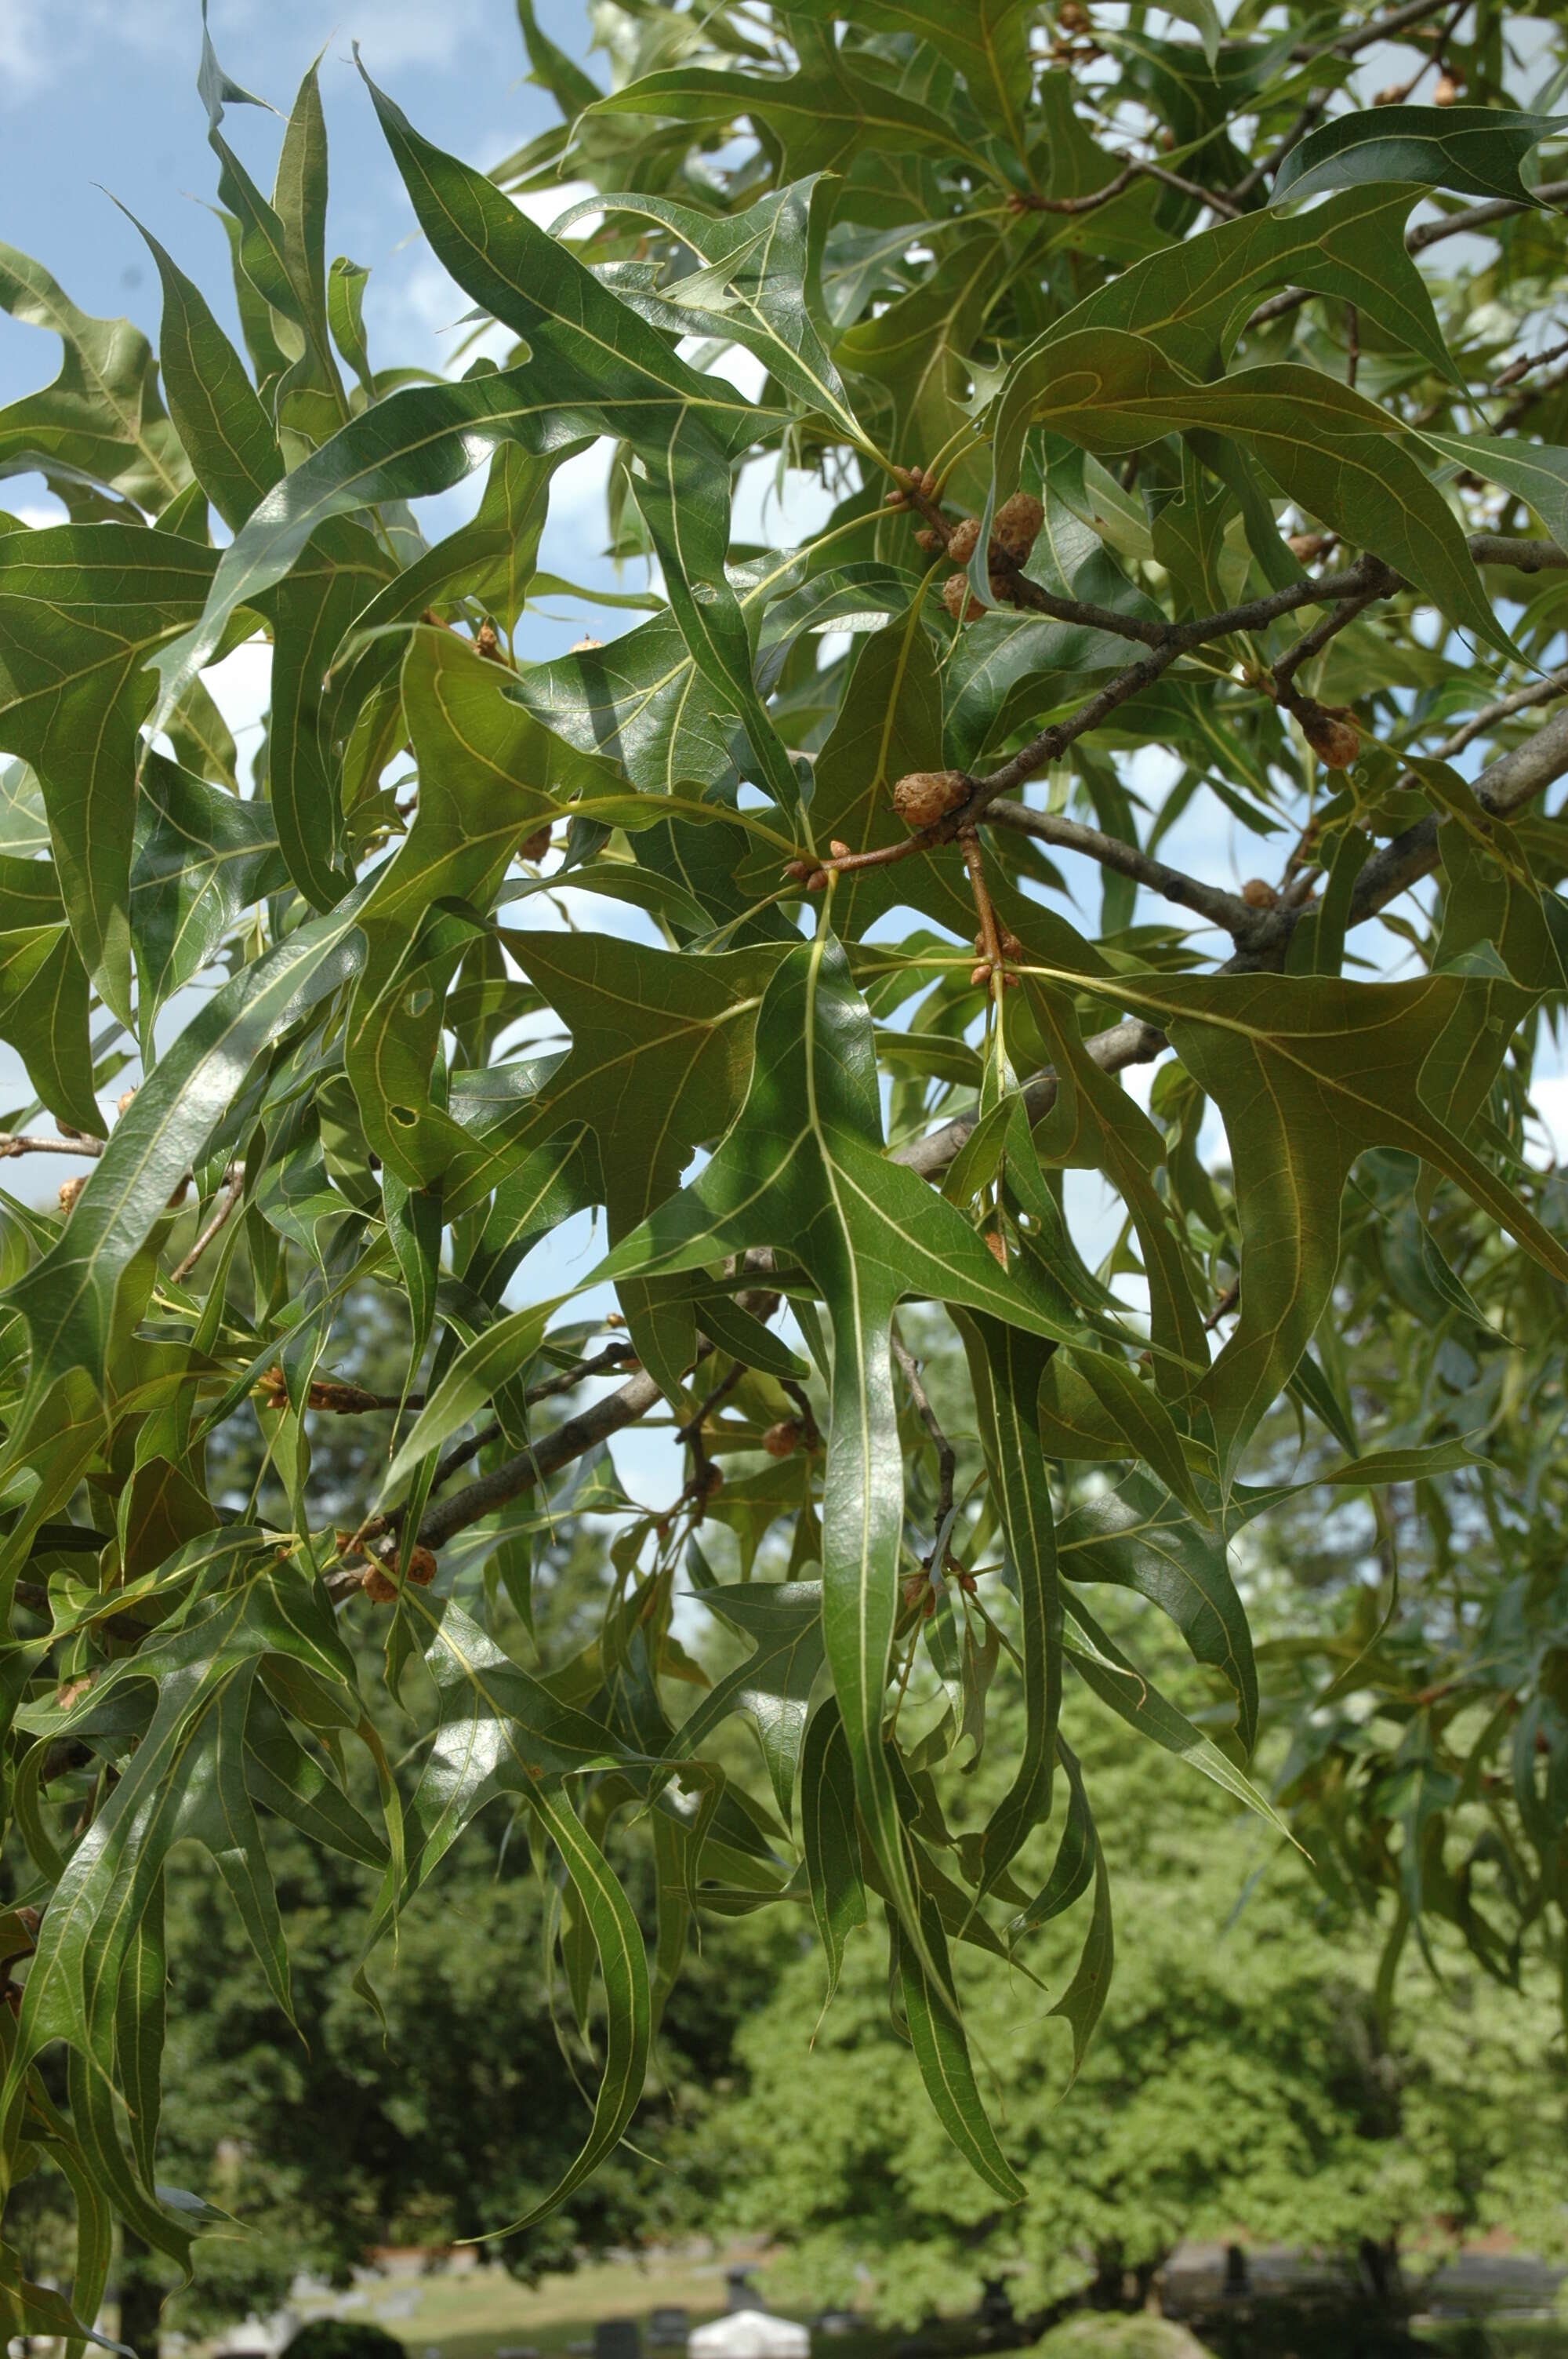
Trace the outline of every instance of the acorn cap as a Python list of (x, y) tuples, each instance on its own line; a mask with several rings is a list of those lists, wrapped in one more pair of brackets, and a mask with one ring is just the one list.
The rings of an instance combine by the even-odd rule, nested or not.
[(967, 567), (979, 542), (979, 518), (968, 516), (952, 529), (947, 541), (947, 555), (952, 564)]
[(968, 788), (966, 774), (957, 770), (919, 771), (903, 775), (892, 788), (893, 809), (908, 826), (917, 829), (930, 826), (955, 810), (966, 799)]
[(967, 574), (961, 572), (953, 574), (942, 589), (943, 604), (956, 622), (967, 622), (978, 619), (986, 612), (985, 605), (969, 592)]
[(1011, 495), (997, 512), (992, 527), (992, 539), (1017, 563), (1022, 563), (1030, 553), (1043, 526), (1044, 509), (1041, 501), (1033, 495), (1021, 492)]

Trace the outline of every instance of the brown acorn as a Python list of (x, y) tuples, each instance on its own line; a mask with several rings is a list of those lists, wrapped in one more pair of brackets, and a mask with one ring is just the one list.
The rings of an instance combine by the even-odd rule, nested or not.
[(383, 1603), (395, 1601), (398, 1593), (397, 1582), (380, 1565), (371, 1564), (366, 1566), (361, 1577), (361, 1587), (373, 1603)]
[(916, 830), (932, 825), (957, 808), (966, 799), (969, 786), (964, 772), (950, 769), (938, 771), (918, 771), (902, 776), (892, 788), (893, 809), (908, 826)]
[(798, 1424), (793, 1419), (782, 1419), (767, 1429), (762, 1437), (762, 1446), (772, 1458), (782, 1460), (794, 1454), (798, 1446), (800, 1436)]
[(59, 1203), (61, 1213), (68, 1217), (87, 1183), (86, 1175), (76, 1175), (63, 1181), (59, 1188)]
[(1044, 511), (1042, 503), (1033, 495), (1019, 492), (1011, 496), (997, 512), (993, 524), (992, 536), (995, 542), (1016, 564), (1022, 564), (1028, 557), (1043, 526)]
[(967, 575), (961, 572), (952, 575), (944, 586), (942, 596), (944, 604), (955, 622), (969, 622), (979, 618), (986, 611), (984, 605), (969, 592)]
[(1457, 102), (1459, 95), (1458, 83), (1450, 71), (1445, 70), (1441, 75), (1433, 93), (1433, 104), (1442, 107), (1450, 107)]
[(979, 519), (972, 516), (965, 518), (952, 529), (947, 541), (947, 553), (949, 560), (954, 565), (967, 567), (978, 544), (979, 532)]
[(1250, 908), (1260, 910), (1272, 909), (1278, 906), (1280, 897), (1276, 888), (1261, 878), (1250, 878), (1241, 887), (1241, 898)]
[(1318, 532), (1305, 532), (1287, 536), (1286, 546), (1303, 565), (1314, 561), (1334, 545), (1335, 535)]
[(1056, 14), (1057, 24), (1065, 31), (1076, 34), (1090, 29), (1090, 17), (1079, 0), (1059, 0)]
[(432, 1551), (421, 1546), (416, 1546), (410, 1555), (406, 1576), (410, 1583), (421, 1587), (428, 1587), (434, 1580), (437, 1571), (437, 1560)]
[(547, 855), (551, 843), (551, 824), (546, 822), (523, 841), (518, 847), (519, 856), (524, 860), (536, 863)]
[(1325, 766), (1331, 769), (1348, 770), (1359, 760), (1361, 752), (1361, 738), (1345, 709), (1329, 709), (1304, 699), (1296, 714), (1306, 738)]

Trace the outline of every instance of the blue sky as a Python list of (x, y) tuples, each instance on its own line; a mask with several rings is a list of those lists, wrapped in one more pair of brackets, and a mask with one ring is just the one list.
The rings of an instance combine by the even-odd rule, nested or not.
[[(129, 317), (157, 335), (157, 277), (135, 232), (102, 192), (110, 190), (147, 224), (215, 301), (226, 293), (229, 274), (222, 231), (203, 207), (215, 196), (216, 169), (195, 84), (201, 34), (198, 0), (0, 0), (0, 237), (43, 261), (85, 310)], [(300, 76), (319, 49), (332, 163), (330, 246), (373, 269), (367, 301), (373, 356), (435, 359), (442, 330), (465, 306), (416, 238), (406, 201), (351, 57), (357, 38), (367, 66), (432, 138), (487, 168), (553, 120), (553, 103), (530, 84), (514, 9), (505, 0), (211, 0), (212, 38), (228, 73), (287, 114)], [(8, 400), (52, 376), (56, 357), (50, 340), (0, 315), (0, 400)], [(270, 188), (281, 124), (256, 109), (232, 109), (224, 128), (260, 183)], [(578, 0), (542, 0), (540, 18), (563, 45), (582, 55), (589, 40), (586, 9)]]

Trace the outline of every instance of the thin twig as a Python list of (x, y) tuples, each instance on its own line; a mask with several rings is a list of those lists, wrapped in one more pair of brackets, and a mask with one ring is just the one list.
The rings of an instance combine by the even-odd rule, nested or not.
[(968, 874), (979, 921), (977, 949), (989, 970), (993, 984), (1003, 973), (1003, 951), (1001, 939), (985, 875), (983, 853), (977, 831), (972, 827), (962, 830), (958, 839)]
[(1407, 251), (1413, 255), (1447, 237), (1485, 229), (1503, 220), (1555, 204), (1568, 198), (1568, 179), (1541, 184), (1528, 200), (1495, 199), (1445, 216), (1436, 222), (1419, 224), (1407, 232), (1405, 241)]
[(191, 1274), (209, 1247), (227, 1225), (241, 1200), (244, 1182), (243, 1169), (232, 1169), (226, 1176), (220, 1201), (205, 1226), (198, 1234), (188, 1253), (170, 1274), (170, 1283), (182, 1284)]
[(1493, 392), (1503, 392), (1510, 389), (1536, 369), (1552, 363), (1568, 353), (1568, 338), (1537, 354), (1521, 356), (1505, 368), (1494, 381), (1492, 388)]
[(39, 1153), (85, 1157), (96, 1159), (103, 1154), (105, 1141), (80, 1135), (48, 1137), (33, 1136), (0, 1133), (0, 1158)]
[[(1476, 737), (1486, 733), (1494, 723), (1519, 712), (1550, 701), (1568, 691), (1568, 668), (1551, 674), (1479, 710), (1437, 748), (1433, 758), (1447, 759), (1465, 749)], [(1401, 785), (1415, 783), (1408, 778)]]
[(1227, 219), (1239, 218), (1242, 209), (1232, 198), (1207, 189), (1150, 159), (1138, 167), (1142, 175), (1152, 178), (1199, 201)]
[(1061, 814), (1040, 811), (1023, 804), (999, 799), (987, 808), (987, 819), (1064, 849), (1076, 852), (1183, 907), (1191, 908), (1234, 936), (1247, 932), (1255, 923), (1257, 912), (1239, 897), (1191, 876), (1143, 853), (1138, 846)]
[(1323, 45), (1300, 44), (1289, 53), (1294, 62), (1311, 62), (1320, 57), (1334, 55), (1350, 57), (1380, 40), (1389, 39), (1406, 27), (1439, 13), (1447, 0), (1405, 0), (1405, 5)]
[(1356, 620), (1371, 604), (1378, 602), (1381, 592), (1370, 589), (1360, 597), (1341, 603), (1297, 638), (1271, 668), (1274, 701), (1288, 707), (1292, 704), (1294, 676), (1298, 669), (1323, 651), (1331, 639)]

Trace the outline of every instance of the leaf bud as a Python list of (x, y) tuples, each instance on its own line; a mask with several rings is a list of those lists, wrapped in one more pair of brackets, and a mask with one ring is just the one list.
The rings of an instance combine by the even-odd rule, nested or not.
[(835, 861), (852, 857), (853, 848), (848, 842), (836, 838), (829, 841), (829, 853)]
[(417, 1544), (411, 1552), (406, 1573), (407, 1580), (416, 1586), (428, 1587), (434, 1580), (437, 1571), (437, 1560), (432, 1551)]
[(987, 611), (982, 603), (969, 592), (967, 575), (961, 572), (953, 575), (944, 586), (942, 596), (944, 604), (955, 622), (969, 622), (979, 618)]
[(816, 864), (810, 860), (796, 858), (784, 864), (784, 875), (789, 880), (805, 886), (816, 871)]
[(999, 1233), (993, 1230), (985, 1234), (984, 1242), (991, 1256), (1005, 1271), (1008, 1266), (1005, 1243)]
[(989, 960), (982, 959), (975, 964), (971, 971), (969, 981), (972, 988), (988, 987), (992, 972)]
[(59, 1202), (60, 1211), (63, 1215), (69, 1216), (87, 1183), (86, 1175), (76, 1175), (63, 1181), (59, 1188)]
[(1334, 545), (1335, 535), (1319, 532), (1304, 532), (1287, 536), (1286, 546), (1302, 564), (1311, 563), (1323, 555)]
[(1272, 909), (1278, 906), (1280, 897), (1276, 888), (1265, 880), (1254, 877), (1243, 884), (1241, 890), (1241, 898), (1250, 908), (1261, 910)]
[(793, 1455), (798, 1447), (800, 1433), (797, 1422), (793, 1419), (783, 1419), (771, 1426), (762, 1436), (762, 1445), (772, 1458), (782, 1460)]
[(1078, 0), (1060, 0), (1055, 13), (1057, 24), (1065, 31), (1071, 33), (1084, 32), (1090, 28), (1090, 19), (1087, 10)]
[(973, 516), (966, 517), (951, 530), (947, 541), (947, 554), (950, 561), (957, 566), (967, 567), (978, 544), (979, 532), (979, 519)]
[(1458, 84), (1452, 72), (1446, 69), (1441, 75), (1433, 93), (1433, 104), (1442, 107), (1450, 107), (1455, 103), (1459, 96)]
[(571, 645), (568, 651), (570, 654), (580, 654), (599, 650), (602, 646), (603, 642), (590, 635), (586, 635)]
[(128, 1113), (137, 1093), (135, 1087), (132, 1087), (121, 1094), (116, 1101), (116, 1112), (119, 1116), (123, 1117)]
[(1043, 505), (1035, 495), (1021, 492), (1011, 495), (998, 511), (993, 522), (993, 540), (1017, 564), (1022, 564), (1028, 557), (1042, 527), (1044, 519)]
[(552, 838), (551, 824), (546, 822), (524, 840), (518, 846), (518, 856), (526, 861), (537, 863), (546, 856), (550, 849)]
[(507, 659), (502, 647), (499, 635), (493, 623), (488, 617), (480, 624), (474, 638), (475, 650), (481, 657), (494, 662), (505, 663)]
[(1000, 931), (1000, 947), (1005, 959), (1015, 962), (1024, 960), (1028, 954), (1020, 938), (1009, 929), (1003, 928)]
[(936, 554), (943, 547), (942, 538), (934, 527), (923, 527), (914, 535), (916, 545), (928, 554)]
[(931, 826), (964, 803), (969, 784), (964, 772), (947, 768), (940, 771), (916, 771), (901, 777), (892, 788), (893, 809), (908, 826), (916, 829)]
[(57, 1117), (56, 1125), (57, 1135), (66, 1140), (80, 1141), (87, 1135), (75, 1126)]
[(361, 1577), (361, 1587), (373, 1603), (384, 1603), (395, 1601), (398, 1594), (398, 1584), (381, 1565), (372, 1563), (366, 1566)]

